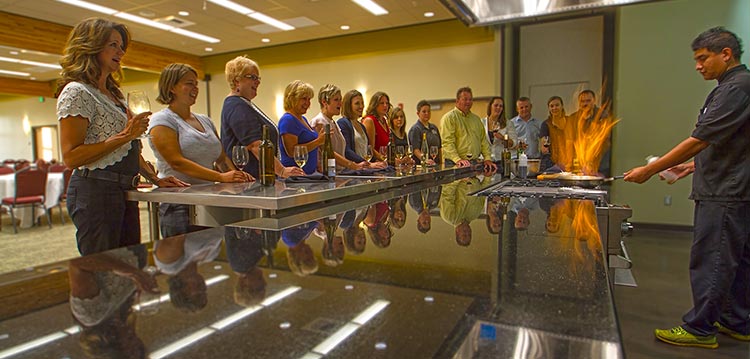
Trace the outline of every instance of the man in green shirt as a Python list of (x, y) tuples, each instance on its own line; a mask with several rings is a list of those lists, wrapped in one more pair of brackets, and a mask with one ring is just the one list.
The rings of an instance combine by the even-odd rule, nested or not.
[(469, 159), (477, 159), (481, 153), (483, 158), (485, 170), (497, 171), (497, 167), (491, 160), (490, 145), (483, 125), (479, 117), (470, 111), (473, 103), (473, 97), (472, 90), (468, 87), (461, 87), (456, 94), (456, 107), (444, 115), (441, 120), (441, 135), (443, 156), (447, 164), (454, 164), (460, 167), (466, 167), (471, 165)]

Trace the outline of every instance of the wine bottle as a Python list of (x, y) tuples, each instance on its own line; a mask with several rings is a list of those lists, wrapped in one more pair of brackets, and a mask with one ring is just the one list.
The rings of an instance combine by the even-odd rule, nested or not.
[(421, 151), (422, 153), (421, 159), (421, 163), (423, 167), (426, 167), (426, 163), (428, 158), (429, 158), (429, 145), (427, 141), (427, 135), (425, 130), (422, 135)]
[(321, 155), (321, 166), (322, 170), (326, 173), (330, 180), (334, 180), (336, 175), (336, 163), (330, 135), (330, 124), (324, 125), (325, 139)]
[(396, 166), (395, 155), (395, 141), (393, 132), (389, 132), (389, 142), (387, 148), (387, 153), (386, 160), (388, 165), (391, 166), (395, 167)]
[(260, 157), (259, 162), (259, 172), (261, 185), (266, 186), (273, 186), (275, 183), (275, 172), (274, 170), (275, 160), (274, 156), (275, 148), (269, 136), (269, 130), (268, 125), (264, 125), (262, 131), (262, 140), (259, 147), (259, 153)]
[(524, 151), (521, 151), (518, 161), (518, 167), (519, 177), (523, 179), (526, 179), (528, 174), (528, 158)]
[(504, 141), (502, 153), (503, 173), (504, 177), (510, 178), (511, 172), (511, 153), (508, 147), (508, 136), (507, 133), (504, 137)]

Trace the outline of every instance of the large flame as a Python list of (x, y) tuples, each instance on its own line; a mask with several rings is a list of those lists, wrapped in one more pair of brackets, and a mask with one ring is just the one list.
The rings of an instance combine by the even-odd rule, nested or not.
[(553, 124), (558, 130), (550, 130), (550, 142), (552, 146), (553, 161), (563, 170), (578, 174), (597, 175), (602, 156), (610, 146), (610, 138), (611, 130), (618, 121), (605, 110), (610, 106), (606, 103), (592, 115), (584, 111), (579, 111), (569, 116), (553, 120)]
[[(588, 200), (563, 199), (558, 201), (551, 207), (547, 227), (548, 231), (556, 229), (556, 233), (549, 233), (558, 238), (564, 251), (572, 253), (574, 260), (570, 264), (571, 272), (577, 272), (582, 269), (581, 273), (592, 273), (594, 262), (602, 260), (601, 256), (602, 246), (594, 203)], [(596, 261), (589, 260), (593, 256)], [(556, 223), (549, 223), (551, 221)]]

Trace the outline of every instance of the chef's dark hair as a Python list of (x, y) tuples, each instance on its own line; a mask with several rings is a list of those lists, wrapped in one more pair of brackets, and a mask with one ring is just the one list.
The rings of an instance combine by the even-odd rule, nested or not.
[(742, 41), (733, 32), (726, 30), (724, 27), (718, 26), (705, 31), (697, 36), (693, 41), (691, 46), (693, 51), (695, 51), (704, 48), (714, 53), (720, 53), (725, 48), (731, 49), (735, 60), (739, 61), (743, 52), (742, 47)]

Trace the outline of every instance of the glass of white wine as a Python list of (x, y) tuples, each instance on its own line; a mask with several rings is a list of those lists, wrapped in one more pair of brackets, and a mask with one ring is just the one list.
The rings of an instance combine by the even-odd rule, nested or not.
[(431, 159), (435, 162), (434, 166), (437, 166), (437, 158), (439, 153), (439, 149), (438, 146), (430, 146), (429, 149), (429, 155)]
[[(138, 90), (129, 91), (127, 95), (127, 100), (128, 108), (132, 115), (135, 116), (142, 113), (151, 111), (150, 104), (148, 97), (144, 91)], [(144, 133), (138, 138), (147, 138), (150, 136), (146, 133)]]
[(249, 153), (246, 147), (242, 145), (236, 145), (232, 147), (232, 152), (231, 156), (233, 162), (238, 170), (242, 170), (247, 164), (249, 160)]
[(300, 145), (298, 145), (294, 147), (294, 158), (295, 162), (299, 168), (301, 168), (307, 163), (308, 157), (308, 152), (306, 146)]
[(372, 146), (368, 144), (365, 152), (364, 159), (369, 162), (372, 158), (373, 157), (373, 153)]

